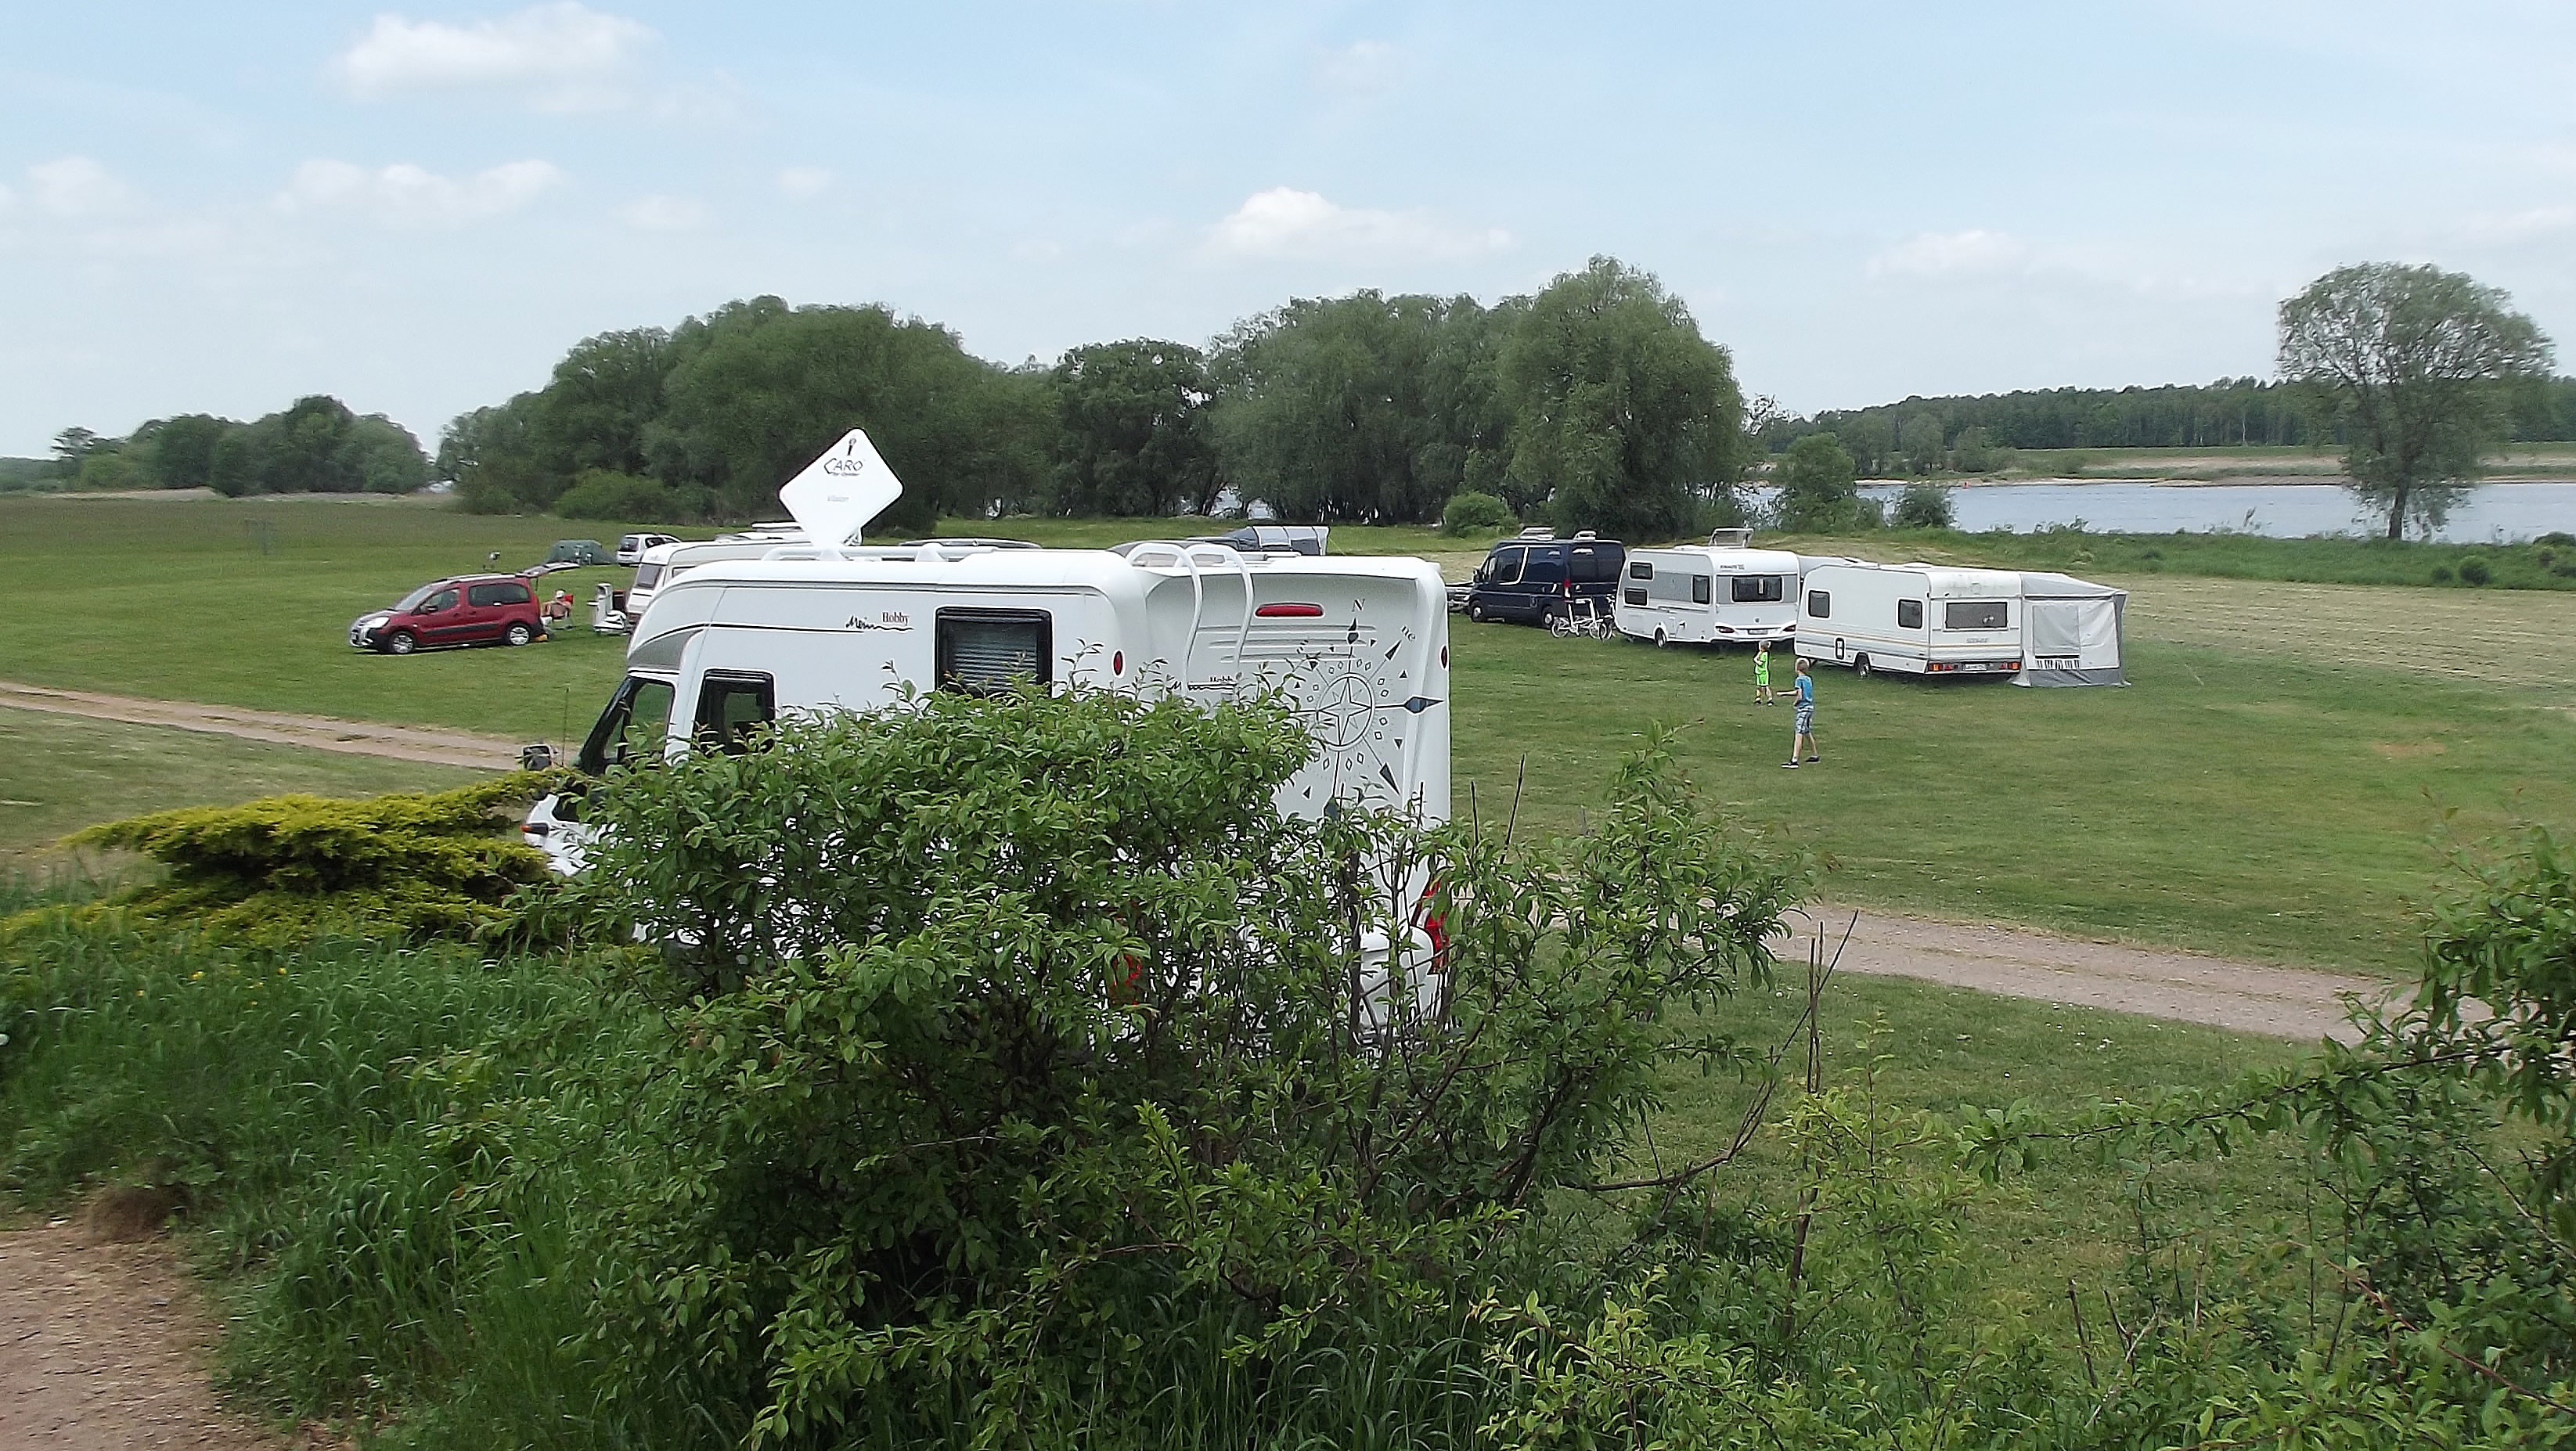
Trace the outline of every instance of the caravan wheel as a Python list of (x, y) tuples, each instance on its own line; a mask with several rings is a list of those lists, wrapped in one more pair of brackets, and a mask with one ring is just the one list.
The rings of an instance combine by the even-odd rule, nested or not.
[(1654, 634), (1653, 643), (1658, 648), (1664, 648), (1668, 644), (1666, 632), (1659, 627)]
[(1857, 675), (1865, 678), (1873, 675), (1873, 668), (1870, 660), (1866, 652), (1856, 656), (1854, 662), (1854, 668)]

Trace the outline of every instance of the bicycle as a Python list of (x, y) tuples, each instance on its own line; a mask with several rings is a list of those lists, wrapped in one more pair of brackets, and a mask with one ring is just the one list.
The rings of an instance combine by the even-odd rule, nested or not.
[(1617, 635), (1614, 613), (1606, 602), (1592, 596), (1578, 596), (1566, 602), (1565, 606), (1549, 618), (1549, 628), (1556, 636), (1601, 639), (1613, 638)]

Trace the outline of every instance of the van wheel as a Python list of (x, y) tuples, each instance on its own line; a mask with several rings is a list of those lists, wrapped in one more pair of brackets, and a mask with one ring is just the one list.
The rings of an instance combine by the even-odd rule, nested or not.
[(1465, 612), (1471, 622), (1482, 623), (1487, 618), (1481, 605), (1470, 603)]
[(1873, 668), (1869, 657), (1864, 653), (1855, 657), (1854, 668), (1857, 675), (1865, 678), (1873, 675)]
[(387, 653), (399, 656), (413, 654), (417, 647), (416, 637), (410, 631), (394, 631), (387, 639), (385, 646)]
[(506, 645), (513, 647), (525, 646), (534, 639), (534, 631), (525, 622), (513, 622), (507, 629), (503, 638)]

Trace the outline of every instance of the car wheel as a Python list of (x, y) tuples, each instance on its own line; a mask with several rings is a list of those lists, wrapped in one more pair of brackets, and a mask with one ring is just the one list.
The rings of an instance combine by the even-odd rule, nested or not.
[(1865, 678), (1873, 675), (1873, 668), (1870, 660), (1865, 652), (1855, 657), (1854, 668), (1857, 675)]
[(413, 654), (417, 647), (417, 638), (408, 630), (399, 630), (391, 633), (386, 640), (385, 649), (387, 653), (399, 656)]
[(506, 645), (513, 647), (525, 646), (534, 639), (534, 632), (530, 626), (523, 622), (513, 622), (508, 626), (503, 638)]

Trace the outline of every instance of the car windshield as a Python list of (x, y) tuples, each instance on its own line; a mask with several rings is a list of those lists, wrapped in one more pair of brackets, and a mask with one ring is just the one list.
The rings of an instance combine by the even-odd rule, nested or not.
[(391, 609), (397, 613), (407, 613), (415, 610), (442, 587), (444, 580), (424, 585), (405, 595)]

